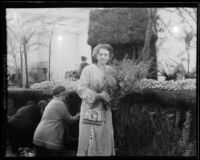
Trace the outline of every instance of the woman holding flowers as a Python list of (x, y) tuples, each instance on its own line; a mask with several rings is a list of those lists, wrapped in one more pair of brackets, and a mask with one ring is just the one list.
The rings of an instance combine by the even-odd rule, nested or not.
[(115, 88), (116, 82), (112, 75), (114, 71), (111, 66), (108, 66), (107, 63), (112, 56), (113, 48), (108, 44), (98, 44), (93, 51), (93, 57), (97, 59), (98, 62), (96, 64), (92, 64), (84, 68), (81, 75), (79, 83), (78, 92), (79, 95), (82, 99), (81, 109), (80, 114), (79, 131), (78, 156), (115, 156), (114, 141), (114, 137), (112, 119), (111, 109), (109, 104), (113, 97), (109, 93), (109, 88)]

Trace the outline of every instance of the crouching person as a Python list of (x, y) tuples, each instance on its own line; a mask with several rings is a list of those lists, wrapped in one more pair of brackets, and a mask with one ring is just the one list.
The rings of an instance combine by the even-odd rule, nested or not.
[(8, 136), (11, 147), (13, 153), (17, 153), (19, 147), (28, 147), (32, 148), (33, 146), (33, 142), (32, 144), (33, 139), (33, 135), (36, 128), (41, 119), (41, 112), (42, 112), (40, 108), (36, 107), (36, 103), (33, 101), (31, 100), (27, 102), (25, 106), (23, 106), (19, 109), (17, 111), (13, 116), (9, 117), (8, 122), (8, 127), (7, 125), (8, 132)]
[(34, 135), (33, 142), (35, 145), (36, 156), (41, 157), (43, 157), (62, 156), (63, 150), (64, 149), (63, 142), (65, 128), (67, 123), (73, 122), (79, 120), (79, 113), (74, 116), (71, 116), (64, 102), (66, 95), (66, 91), (64, 87), (62, 86), (58, 86), (53, 89), (53, 98), (48, 104), (46, 107), (41, 120), (36, 129)]

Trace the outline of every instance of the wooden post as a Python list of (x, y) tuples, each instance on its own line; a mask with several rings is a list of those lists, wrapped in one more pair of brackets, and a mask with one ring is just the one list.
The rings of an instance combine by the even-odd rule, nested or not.
[(26, 72), (25, 76), (26, 74), (26, 79), (25, 88), (29, 88), (29, 84), (28, 73), (28, 69), (27, 56), (26, 43), (23, 44), (24, 50), (25, 64), (25, 74)]

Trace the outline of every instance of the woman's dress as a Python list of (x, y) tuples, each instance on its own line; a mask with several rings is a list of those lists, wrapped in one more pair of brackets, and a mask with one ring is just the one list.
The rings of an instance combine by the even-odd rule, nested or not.
[[(80, 113), (79, 132), (79, 136), (78, 151), (77, 155), (80, 156), (108, 156), (115, 155), (114, 142), (114, 137), (112, 119), (112, 115), (111, 110), (109, 107), (106, 111), (103, 107), (103, 106), (102, 102), (95, 105), (94, 106), (95, 94), (97, 90), (102, 89), (104, 85), (104, 81), (103, 80), (105, 76), (106, 72), (98, 67), (97, 65), (93, 64), (91, 64), (83, 69), (79, 83), (78, 92), (79, 95), (82, 99), (81, 109)], [(83, 123), (84, 115), (89, 108), (94, 108), (102, 112), (104, 116), (104, 120), (102, 124), (101, 125), (87, 124)], [(111, 67), (106, 65), (106, 71), (112, 70), (112, 68)]]

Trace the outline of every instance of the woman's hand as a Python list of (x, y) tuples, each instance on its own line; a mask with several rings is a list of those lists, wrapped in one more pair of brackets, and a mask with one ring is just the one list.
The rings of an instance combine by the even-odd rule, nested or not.
[(112, 75), (107, 75), (105, 78), (106, 83), (110, 86), (113, 87), (115, 87), (117, 83), (115, 79)]
[(91, 91), (87, 93), (86, 97), (85, 97), (88, 103), (91, 104), (95, 101), (96, 95), (95, 97), (95, 92)]
[(106, 92), (104, 91), (100, 93), (97, 93), (96, 97), (99, 97), (103, 99), (107, 102), (109, 102), (111, 100), (110, 95)]

